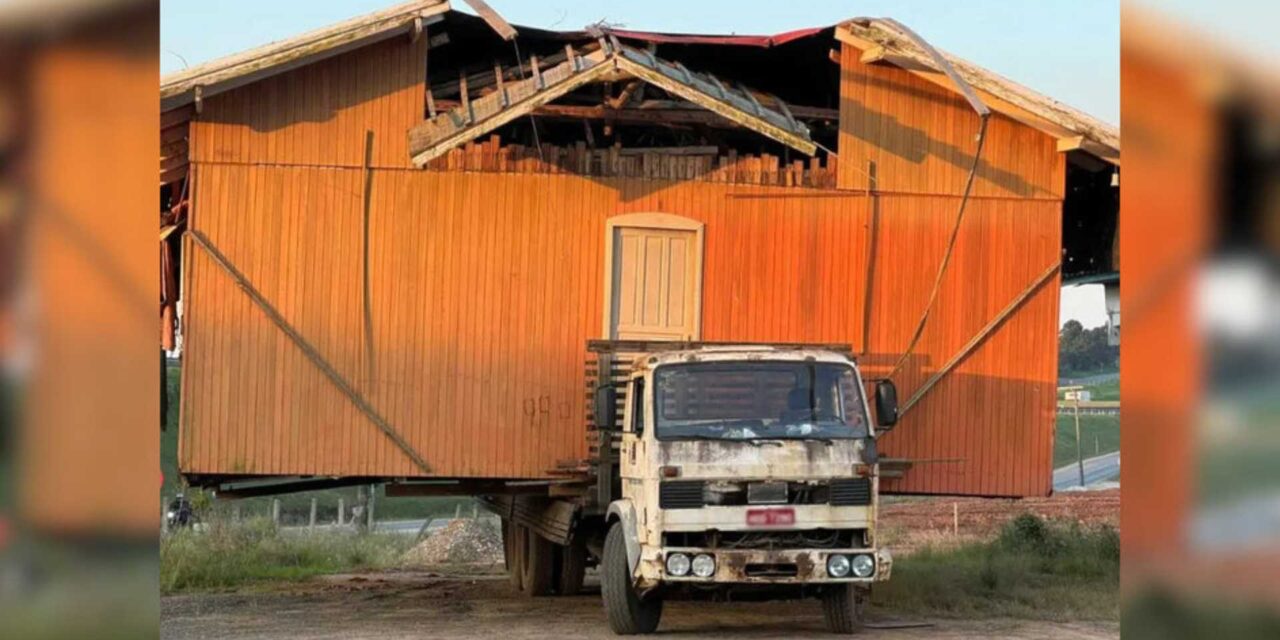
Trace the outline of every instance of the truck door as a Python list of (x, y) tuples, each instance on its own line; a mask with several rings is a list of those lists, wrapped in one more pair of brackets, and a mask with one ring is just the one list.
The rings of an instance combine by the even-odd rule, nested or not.
[(645, 458), (644, 429), (646, 409), (644, 377), (638, 377), (631, 382), (627, 392), (629, 412), (625, 417), (627, 423), (624, 430), (620, 451), (620, 474), (622, 481), (623, 496), (637, 500), (638, 507), (641, 497), (636, 492), (641, 486), (640, 482), (645, 474)]

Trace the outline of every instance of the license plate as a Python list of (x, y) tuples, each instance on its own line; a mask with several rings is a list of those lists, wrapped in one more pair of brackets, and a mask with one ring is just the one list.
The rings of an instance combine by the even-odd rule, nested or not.
[(793, 508), (785, 508), (783, 509), (748, 509), (746, 515), (746, 521), (749, 526), (782, 526), (793, 525), (795, 522), (795, 513)]

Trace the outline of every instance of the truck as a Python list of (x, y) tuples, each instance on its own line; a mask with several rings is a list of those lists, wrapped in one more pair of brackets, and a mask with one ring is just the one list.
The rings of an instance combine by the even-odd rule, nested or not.
[(609, 628), (622, 636), (656, 631), (667, 598), (721, 599), (818, 598), (831, 632), (858, 632), (872, 584), (890, 579), (893, 555), (875, 538), (878, 491), (876, 438), (894, 426), (898, 411), (895, 385), (889, 380), (874, 381), (875, 425), (857, 361), (839, 350), (741, 344), (691, 347), (640, 353), (625, 359), (617, 380), (608, 379), (609, 365), (602, 363), (592, 398), (592, 419), (603, 443), (594, 477), (599, 486), (594, 500), (490, 497), (489, 503), (504, 519), (504, 536), (512, 582), (533, 595), (576, 592), (587, 564), (597, 565)]

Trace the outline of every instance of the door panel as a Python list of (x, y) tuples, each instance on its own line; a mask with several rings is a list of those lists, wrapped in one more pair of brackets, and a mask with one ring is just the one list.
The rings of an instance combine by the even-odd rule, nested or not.
[(696, 306), (700, 302), (695, 299), (698, 257), (694, 231), (629, 227), (615, 228), (612, 275), (613, 297), (611, 337), (617, 339), (692, 340), (698, 336)]

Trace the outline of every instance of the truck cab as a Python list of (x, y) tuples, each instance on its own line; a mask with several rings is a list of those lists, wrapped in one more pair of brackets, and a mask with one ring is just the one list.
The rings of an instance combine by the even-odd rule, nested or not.
[[(743, 346), (688, 349), (637, 356), (626, 382), (624, 407), (618, 412), (617, 389), (606, 385), (595, 391), (595, 422), (621, 432), (619, 497), (608, 505), (607, 531), (600, 560), (602, 591), (610, 626), (620, 635), (655, 631), (665, 597), (778, 598), (815, 597), (821, 600), (829, 627), (836, 632), (857, 632), (871, 584), (890, 578), (893, 556), (875, 539), (878, 495), (876, 432), (858, 366), (848, 355), (822, 350)], [(878, 382), (874, 395), (881, 433), (897, 421), (896, 393), (891, 382)]]

